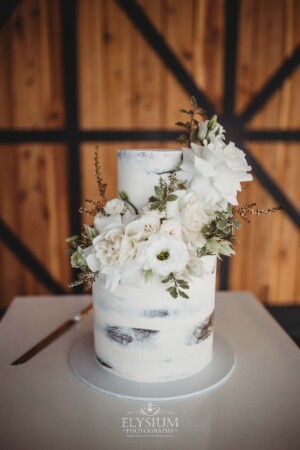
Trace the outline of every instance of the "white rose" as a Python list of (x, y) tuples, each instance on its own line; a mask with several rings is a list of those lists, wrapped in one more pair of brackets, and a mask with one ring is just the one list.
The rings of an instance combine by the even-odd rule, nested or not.
[(189, 248), (200, 248), (205, 244), (205, 239), (201, 232), (202, 227), (207, 224), (209, 220), (207, 215), (203, 208), (203, 204), (196, 195), (192, 192), (188, 192), (179, 200), (179, 205), (180, 217), (182, 225), (182, 231), (184, 240), (188, 243)]
[(154, 272), (162, 276), (166, 276), (172, 272), (175, 273), (181, 273), (185, 268), (189, 261), (189, 253), (186, 245), (180, 240), (168, 235), (160, 233), (158, 233), (151, 236), (150, 237), (145, 248), (145, 260), (144, 269), (147, 270), (151, 269)]
[(162, 224), (160, 230), (161, 233), (167, 234), (176, 238), (176, 239), (180, 239), (182, 238), (181, 225), (179, 220), (173, 219), (169, 219), (171, 220), (165, 220)]
[(119, 258), (121, 246), (122, 239), (124, 232), (124, 227), (122, 224), (118, 226), (111, 224), (106, 227), (100, 235), (93, 239), (93, 245), (95, 250), (96, 256), (100, 261), (102, 267), (117, 264)]
[(125, 237), (130, 237), (136, 240), (136, 241), (140, 241), (144, 239), (147, 239), (150, 235), (155, 233), (159, 231), (160, 227), (160, 220), (159, 215), (155, 212), (148, 212), (139, 218), (133, 221), (126, 226), (125, 233)]
[(184, 149), (183, 154), (183, 162), (177, 176), (182, 180), (186, 181), (193, 192), (195, 192), (203, 204), (204, 208), (211, 209), (215, 211), (226, 209), (228, 203), (233, 205), (237, 205), (237, 192), (241, 190), (241, 182), (246, 181), (250, 181), (254, 178), (248, 173), (251, 169), (246, 160), (244, 152), (235, 147), (234, 143), (230, 143), (226, 146), (221, 140), (216, 140), (202, 147), (192, 143), (190, 149)]
[(104, 208), (105, 212), (110, 215), (115, 214), (120, 214), (124, 212), (126, 208), (124, 203), (123, 200), (116, 198), (107, 202)]

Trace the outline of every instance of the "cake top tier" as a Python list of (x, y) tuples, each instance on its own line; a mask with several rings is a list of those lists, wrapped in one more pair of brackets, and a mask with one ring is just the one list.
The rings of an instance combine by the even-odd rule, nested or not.
[(154, 195), (154, 186), (159, 184), (159, 177), (167, 178), (170, 173), (179, 166), (182, 160), (182, 150), (174, 149), (125, 149), (123, 150), (118, 150), (118, 189), (126, 192), (129, 197), (131, 202), (138, 208), (146, 205), (150, 196)]

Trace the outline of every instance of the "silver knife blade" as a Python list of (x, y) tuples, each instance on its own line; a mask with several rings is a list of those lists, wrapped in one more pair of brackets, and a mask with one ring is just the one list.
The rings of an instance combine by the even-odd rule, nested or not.
[(50, 344), (68, 330), (76, 324), (86, 317), (92, 312), (93, 308), (92, 304), (90, 304), (77, 314), (70, 319), (65, 322), (52, 332), (31, 348), (19, 357), (13, 362), (10, 364), (13, 366), (17, 366), (23, 364), (32, 358), (38, 353)]

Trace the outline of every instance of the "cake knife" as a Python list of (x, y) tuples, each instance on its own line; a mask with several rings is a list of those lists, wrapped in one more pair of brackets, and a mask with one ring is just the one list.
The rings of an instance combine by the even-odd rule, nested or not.
[(93, 308), (92, 304), (89, 304), (88, 306), (78, 313), (71, 318), (66, 321), (52, 332), (31, 348), (13, 362), (10, 365), (15, 366), (21, 365), (25, 363), (50, 344), (68, 330), (85, 318), (92, 312)]

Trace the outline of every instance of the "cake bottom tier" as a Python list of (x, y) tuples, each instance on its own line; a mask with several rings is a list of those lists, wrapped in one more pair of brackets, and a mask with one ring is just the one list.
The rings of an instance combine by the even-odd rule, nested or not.
[(155, 354), (149, 355), (149, 353), (139, 349), (124, 351), (120, 354), (113, 343), (107, 343), (107, 345), (97, 345), (97, 338), (95, 339), (96, 355), (98, 362), (108, 370), (117, 375), (130, 380), (140, 382), (163, 382), (185, 378), (195, 374), (202, 370), (211, 362), (213, 354), (213, 332), (209, 337), (197, 345), (196, 349), (187, 355), (179, 354), (172, 357), (162, 355), (163, 351), (156, 351)]
[(143, 382), (157, 382), (174, 380), (190, 376), (198, 372), (208, 365), (212, 359), (213, 341), (213, 324), (214, 312), (206, 310), (183, 317), (167, 317), (163, 319), (153, 321), (153, 327), (149, 328), (149, 319), (143, 320), (136, 318), (135, 326), (130, 325), (126, 319), (120, 317), (111, 323), (107, 322), (107, 314), (98, 306), (95, 310), (94, 341), (97, 359), (103, 366), (120, 376), (131, 380)]

